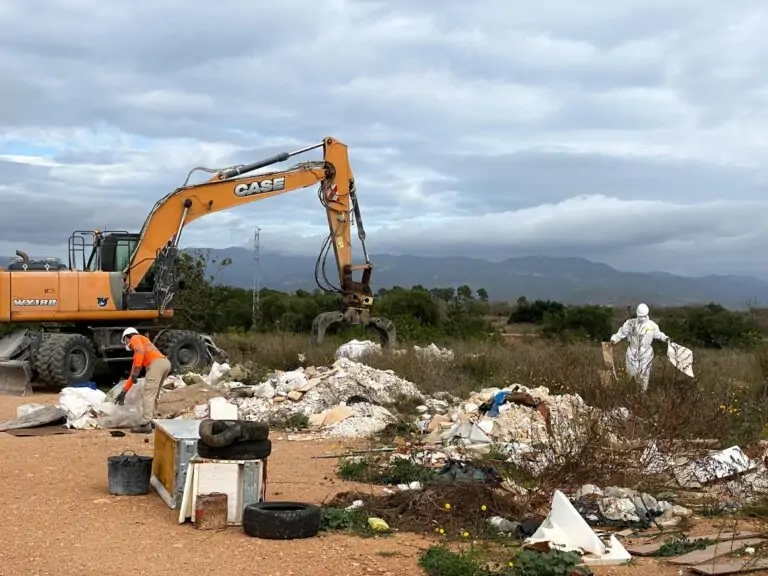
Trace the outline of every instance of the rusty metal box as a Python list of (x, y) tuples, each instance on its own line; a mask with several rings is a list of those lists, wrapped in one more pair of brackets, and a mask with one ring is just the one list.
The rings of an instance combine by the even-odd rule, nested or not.
[(199, 421), (195, 420), (173, 419), (154, 420), (154, 456), (150, 483), (152, 487), (166, 504), (172, 509), (177, 509), (180, 505), (191, 460), (197, 453), (197, 444), (199, 437)]

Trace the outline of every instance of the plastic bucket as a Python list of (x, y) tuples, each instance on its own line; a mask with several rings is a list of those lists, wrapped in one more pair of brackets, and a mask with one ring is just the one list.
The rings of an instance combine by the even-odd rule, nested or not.
[(127, 496), (145, 495), (149, 492), (153, 457), (141, 456), (131, 451), (125, 451), (120, 455), (107, 457), (108, 473), (108, 486), (110, 495)]

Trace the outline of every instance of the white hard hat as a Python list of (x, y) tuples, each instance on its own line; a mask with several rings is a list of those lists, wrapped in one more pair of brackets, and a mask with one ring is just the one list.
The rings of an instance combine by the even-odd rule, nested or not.
[(637, 317), (647, 317), (649, 314), (649, 309), (647, 305), (643, 303), (641, 303), (637, 306), (636, 313)]
[(127, 341), (129, 337), (133, 336), (138, 334), (138, 331), (134, 327), (129, 327), (124, 330), (121, 337), (122, 342), (126, 345), (126, 350), (130, 350), (130, 348)]

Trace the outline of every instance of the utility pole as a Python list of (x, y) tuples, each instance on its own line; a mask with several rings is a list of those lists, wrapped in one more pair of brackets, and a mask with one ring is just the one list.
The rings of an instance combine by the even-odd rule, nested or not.
[(253, 242), (253, 284), (252, 307), (252, 326), (255, 326), (260, 310), (260, 230), (260, 226), (254, 229)]

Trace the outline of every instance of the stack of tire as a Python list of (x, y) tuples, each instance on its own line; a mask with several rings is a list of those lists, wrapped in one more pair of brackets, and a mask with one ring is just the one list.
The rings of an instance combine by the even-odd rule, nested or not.
[[(265, 460), (271, 455), (272, 447), (269, 437), (270, 428), (268, 422), (233, 420), (207, 420), (200, 421), (197, 453), (201, 458), (223, 460)], [(247, 505), (244, 509), (242, 522), (244, 531), (248, 536), (266, 539), (286, 540), (312, 537), (318, 534), (321, 520), (319, 507), (308, 504), (295, 502), (261, 502)]]
[(270, 428), (268, 422), (236, 420), (215, 420), (207, 419), (201, 421), (199, 427), (198, 454), (201, 458), (225, 460), (264, 460), (270, 456), (272, 448), (269, 438)]

